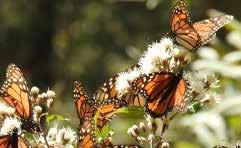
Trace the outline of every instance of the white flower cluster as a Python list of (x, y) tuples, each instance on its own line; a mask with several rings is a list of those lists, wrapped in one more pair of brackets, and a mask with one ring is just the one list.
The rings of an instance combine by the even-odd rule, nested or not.
[(150, 45), (149, 46), (147, 50), (141, 58), (138, 64), (139, 67), (133, 68), (133, 69), (126, 72), (120, 73), (117, 79), (116, 84), (116, 88), (118, 92), (120, 97), (124, 95), (130, 91), (130, 83), (132, 83), (135, 79), (144, 74), (149, 74), (155, 72), (159, 72), (163, 71), (168, 72), (177, 72), (180, 67), (185, 65), (189, 63), (190, 61), (190, 53), (186, 50), (185, 49), (175, 45), (172, 39), (167, 37), (162, 38), (159, 42), (155, 42)]
[(11, 107), (10, 107), (5, 104), (1, 102), (0, 103), (0, 115), (13, 115), (15, 113), (15, 109)]
[(52, 105), (53, 101), (56, 96), (55, 92), (51, 90), (47, 90), (47, 92), (39, 93), (40, 91), (38, 87), (34, 86), (35, 87), (32, 87), (30, 92), (31, 96), (31, 100), (33, 104), (33, 118), (36, 123), (38, 123), (41, 116), (45, 114)]
[(0, 130), (0, 136), (4, 135), (8, 135), (13, 133), (14, 131), (18, 131), (18, 134), (21, 133), (21, 124), (20, 120), (19, 120), (16, 118), (10, 117), (6, 117), (3, 122), (2, 126)]
[[(60, 129), (57, 128), (57, 125), (54, 125), (54, 127), (50, 128), (47, 135), (46, 139), (49, 145), (49, 146), (54, 147), (59, 147), (74, 148), (74, 146), (77, 140), (77, 135), (75, 131), (69, 127)], [(40, 139), (40, 142), (44, 144), (45, 142), (42, 136)]]
[(118, 93), (120, 97), (125, 94), (129, 92), (131, 85), (130, 87), (130, 83), (134, 81), (135, 79), (139, 77), (141, 73), (140, 72), (139, 68), (135, 67), (135, 68), (132, 69), (134, 70), (128, 70), (130, 71), (120, 73), (118, 77), (117, 78), (116, 83), (116, 87), (118, 91)]
[(200, 100), (202, 102), (200, 103), (205, 103), (211, 105), (211, 106), (215, 104), (220, 102), (220, 100), (221, 100), (219, 95), (213, 92), (207, 90), (211, 89), (209, 88), (214, 88), (219, 87), (218, 82), (219, 84), (219, 81), (214, 73), (208, 72), (204, 72), (201, 71), (197, 72), (185, 72), (183, 76), (183, 79), (187, 81), (188, 81), (190, 92), (194, 95), (193, 97)]

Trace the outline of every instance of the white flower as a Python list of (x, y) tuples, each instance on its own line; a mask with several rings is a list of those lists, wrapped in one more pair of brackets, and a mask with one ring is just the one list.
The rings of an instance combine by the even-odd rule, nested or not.
[(203, 99), (199, 100), (202, 102), (207, 104), (211, 106), (213, 106), (219, 103), (220, 103), (221, 99), (220, 95), (216, 94), (218, 93), (212, 92), (208, 92), (203, 95), (205, 95)]
[(160, 45), (162, 48), (162, 50), (167, 50), (172, 51), (174, 47), (173, 42), (174, 41), (170, 38), (163, 38), (160, 42), (161, 45)]
[(58, 144), (62, 144), (66, 145), (69, 144), (71, 145), (72, 144), (76, 141), (77, 137), (76, 133), (71, 128), (67, 127), (68, 128), (63, 128), (59, 130), (56, 138), (56, 143)]
[(213, 73), (208, 73), (206, 76), (205, 80), (208, 84), (210, 88), (215, 88), (219, 87), (219, 80), (217, 79), (217, 75), (216, 75)]
[(48, 98), (55, 98), (56, 96), (55, 92), (51, 90), (48, 90), (47, 93)]
[(58, 131), (57, 126), (58, 125), (54, 125), (54, 127), (50, 128), (47, 135), (47, 140), (50, 141), (55, 141), (57, 136)]
[(205, 87), (206, 85), (203, 77), (197, 72), (186, 72), (185, 74), (184, 72), (183, 78), (188, 81), (189, 85), (189, 87), (191, 90), (192, 91), (197, 93), (201, 93), (205, 91)]
[(18, 132), (21, 133), (21, 124), (20, 120), (16, 119), (18, 118), (6, 117), (4, 121), (3, 122), (2, 126), (0, 130), (0, 135), (7, 135), (12, 133), (13, 131), (13, 130), (17, 129)]
[(134, 69), (127, 72), (120, 73), (118, 77), (117, 76), (116, 84), (116, 88), (118, 92), (119, 95), (122, 96), (129, 92), (130, 86), (131, 88), (130, 83), (131, 83), (138, 77), (140, 76), (140, 72), (138, 68), (134, 68)]
[(15, 113), (15, 109), (6, 105), (6, 104), (0, 102), (0, 114), (7, 115), (13, 115)]
[(128, 81), (128, 76), (129, 76), (127, 72), (123, 72), (122, 74), (121, 72), (117, 78), (116, 83), (116, 88), (119, 94), (124, 94), (128, 93), (128, 89), (130, 88), (130, 85)]
[(149, 73), (161, 71), (162, 68), (167, 66), (169, 65), (163, 65), (163, 63), (169, 63), (167, 62), (171, 57), (172, 59), (172, 50), (169, 49), (173, 49), (173, 44), (172, 40), (168, 38), (164, 38), (159, 42), (155, 42), (150, 45), (149, 46), (147, 50), (144, 54), (144, 56), (140, 59), (139, 64), (142, 67), (140, 68), (143, 74), (149, 74)]
[(42, 107), (37, 105), (37, 106), (34, 107), (34, 112), (38, 114), (42, 113)]

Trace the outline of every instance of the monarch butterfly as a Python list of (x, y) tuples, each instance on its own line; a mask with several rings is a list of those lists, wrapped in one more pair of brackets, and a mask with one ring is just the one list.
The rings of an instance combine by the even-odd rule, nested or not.
[(83, 120), (83, 124), (82, 125), (79, 133), (80, 135), (77, 147), (80, 148), (92, 148), (96, 147), (97, 142), (96, 140), (95, 133), (95, 129), (94, 122), (93, 118), (87, 118)]
[(97, 140), (95, 134), (95, 129), (94, 122), (93, 118), (86, 118), (84, 121), (79, 133), (80, 135), (77, 147), (80, 148), (90, 148), (103, 147), (110, 148), (108, 147), (117, 148), (138, 148), (138, 146), (132, 145), (112, 145), (112, 144), (108, 137), (106, 138), (102, 144), (97, 144)]
[(190, 50), (194, 51), (200, 47), (201, 46), (205, 44), (215, 37), (215, 35), (216, 31), (220, 29), (222, 27), (230, 22), (233, 18), (233, 16), (228, 15), (224, 15), (197, 22), (193, 24), (190, 19), (186, 4), (184, 0), (179, 0), (175, 6), (172, 14), (172, 18), (170, 23), (171, 29), (171, 34), (175, 39), (177, 43)]
[(8, 69), (7, 67), (6, 79), (3, 85), (0, 90), (0, 95), (11, 107), (15, 108), (15, 115), (20, 118), (21, 118), (22, 124), (22, 128), (27, 131), (32, 132), (35, 130), (36, 126), (35, 122), (32, 119), (32, 107), (30, 103), (29, 95), (29, 91), (26, 80), (25, 79), (22, 72), (21, 71), (15, 64), (9, 64)]
[(74, 84), (74, 88), (73, 92), (74, 96), (74, 100), (76, 105), (77, 110), (80, 121), (80, 124), (82, 124), (82, 122), (83, 122), (85, 118), (92, 118), (96, 112), (96, 108), (91, 104), (91, 101), (87, 94), (84, 90), (80, 82), (79, 81), (75, 81)]
[(12, 133), (8, 135), (6, 135), (0, 136), (0, 147), (3, 148), (26, 148), (30, 147), (28, 145), (22, 137), (18, 135), (18, 130), (16, 129), (14, 129)]
[(99, 113), (99, 114), (97, 117), (97, 125), (99, 128), (100, 129), (103, 127), (106, 122), (113, 118), (113, 115), (114, 109), (112, 104), (108, 105), (106, 102), (104, 106), (96, 108), (93, 104), (93, 100), (90, 99), (79, 81), (75, 81), (74, 84), (74, 88), (73, 92), (74, 96), (74, 100), (76, 105), (77, 111), (80, 121), (80, 125), (82, 125), (86, 118), (93, 118), (98, 109)]
[(132, 84), (133, 89), (144, 96), (146, 98), (145, 111), (153, 117), (159, 117), (172, 110), (175, 108), (180, 108), (184, 106), (187, 102), (186, 98), (188, 95), (189, 90), (188, 86), (188, 82), (187, 82), (183, 79), (182, 78), (182, 74), (175, 74), (168, 72), (155, 72), (157, 73), (153, 73), (146, 75), (144, 75), (139, 78), (136, 79)]
[[(117, 109), (124, 106), (136, 106), (141, 107), (139, 106), (144, 106), (144, 98), (140, 95), (136, 93), (133, 91), (131, 91), (124, 96), (122, 96), (119, 100), (118, 93), (116, 87), (116, 83), (117, 77), (120, 75), (116, 75), (112, 77), (99, 88), (96, 92), (94, 96), (94, 100), (97, 102), (95, 104), (99, 107), (104, 105), (107, 101), (110, 105), (111, 101), (115, 104), (115, 108)], [(139, 65), (135, 65), (133, 66), (132, 66), (128, 69), (123, 72), (127, 72), (136, 68), (139, 68)]]
[[(112, 119), (115, 115), (114, 111), (117, 109), (118, 109), (125, 106), (136, 106), (141, 107), (139, 106), (144, 106), (145, 102), (143, 97), (139, 94), (134, 92), (135, 91), (131, 91), (124, 96), (123, 95), (120, 99), (118, 96), (118, 93), (116, 87), (116, 80), (118, 76), (119, 75), (115, 75), (115, 76), (110, 78), (108, 82), (104, 83), (96, 92), (94, 96), (95, 104), (97, 106), (99, 113), (99, 115), (97, 119), (97, 127), (100, 129), (102, 129), (103, 125), (105, 124)], [(126, 72), (130, 70), (132, 70), (139, 67), (138, 65), (135, 65), (123, 72)]]

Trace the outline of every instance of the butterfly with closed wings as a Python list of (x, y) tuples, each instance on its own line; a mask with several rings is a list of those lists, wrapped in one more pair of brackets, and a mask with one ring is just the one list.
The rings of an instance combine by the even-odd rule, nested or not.
[(186, 0), (179, 0), (175, 6), (172, 13), (172, 16), (170, 24), (171, 28), (171, 32), (170, 35), (174, 38), (177, 43), (190, 50), (191, 51), (195, 51), (201, 46), (207, 43), (214, 38), (217, 31), (222, 27), (230, 22), (233, 18), (233, 16), (229, 15), (224, 15), (211, 18), (198, 22), (192, 23), (190, 19), (189, 13), (187, 9), (187, 5), (185, 1)]
[(22, 128), (27, 131), (32, 132), (36, 131), (37, 127), (36, 123), (33, 121), (32, 116), (32, 108), (30, 100), (29, 87), (28, 89), (27, 83), (20, 69), (14, 64), (9, 64), (8, 69), (7, 67), (6, 79), (3, 85), (0, 90), (0, 95), (7, 104), (12, 107), (15, 108), (15, 115), (22, 120)]

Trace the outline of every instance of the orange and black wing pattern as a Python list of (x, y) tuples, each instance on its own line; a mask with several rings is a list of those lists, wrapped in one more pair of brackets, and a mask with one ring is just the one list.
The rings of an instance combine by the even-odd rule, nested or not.
[(12, 135), (8, 135), (0, 136), (0, 147), (3, 148), (28, 148), (29, 146), (22, 137), (18, 136), (17, 133), (13, 133)]
[(139, 93), (143, 95), (146, 99), (145, 109), (147, 113), (148, 113), (153, 117), (159, 117), (170, 111), (174, 108), (183, 106), (185, 102), (185, 98), (188, 90), (187, 83), (182, 79), (181, 75), (176, 75), (172, 73), (164, 72), (161, 72), (157, 73), (153, 73), (148, 75), (144, 75), (133, 82), (132, 87)]
[(21, 71), (15, 64), (10, 64), (7, 69), (6, 78), (6, 79), (0, 91), (0, 94), (3, 99), (12, 107), (17, 111), (14, 113), (22, 119), (28, 119), (31, 115), (31, 107), (29, 99), (29, 91), (26, 80), (25, 79), (22, 72)]
[(175, 39), (180, 45), (190, 50), (195, 50), (199, 47), (201, 46), (201, 39), (199, 35), (193, 26), (192, 22), (191, 22), (190, 18), (185, 1), (183, 0), (179, 0), (177, 4), (175, 6), (173, 10), (172, 18), (170, 24), (172, 32), (173, 35), (174, 33)]
[(117, 75), (116, 75), (112, 77), (99, 88), (94, 95), (95, 105), (95, 106), (99, 107), (103, 106), (108, 102), (112, 101), (113, 104), (115, 104), (115, 108), (119, 108), (126, 105), (124, 101), (118, 98), (118, 93), (116, 89), (116, 84), (115, 86), (116, 78), (119, 76)]
[(82, 123), (85, 118), (92, 118), (96, 112), (96, 108), (91, 104), (91, 101), (87, 94), (83, 88), (80, 82), (79, 81), (75, 81), (74, 84), (73, 95), (74, 93), (74, 99), (76, 106), (79, 118), (81, 123)]
[(206, 44), (208, 42), (215, 37), (216, 32), (222, 27), (228, 23), (233, 19), (233, 17), (229, 15), (221, 15), (223, 16), (219, 16), (208, 19), (198, 22), (194, 23), (193, 26), (199, 35), (201, 39), (202, 45)]
[(83, 123), (79, 132), (79, 136), (80, 135), (77, 147), (80, 148), (96, 148), (97, 143), (96, 139), (95, 132), (94, 120), (91, 118), (86, 118)]
[[(96, 102), (96, 106), (100, 107), (105, 105), (108, 104), (114, 104), (116, 109), (117, 109), (124, 106), (128, 106), (128, 107), (132, 106), (136, 106), (140, 107), (144, 106), (144, 99), (141, 95), (137, 94), (133, 91), (131, 91), (125, 95), (121, 97), (118, 96), (118, 93), (116, 87), (116, 81), (119, 75), (116, 75), (112, 77), (99, 88), (96, 92), (94, 96)], [(132, 66), (128, 69), (122, 72), (126, 72), (132, 70), (136, 68), (139, 68), (139, 65), (136, 65)]]
[(99, 113), (97, 117), (97, 126), (100, 131), (101, 131), (101, 130), (105, 124), (115, 117), (115, 110), (116, 110), (114, 105), (111, 103), (107, 104), (106, 104), (98, 108), (98, 113)]

